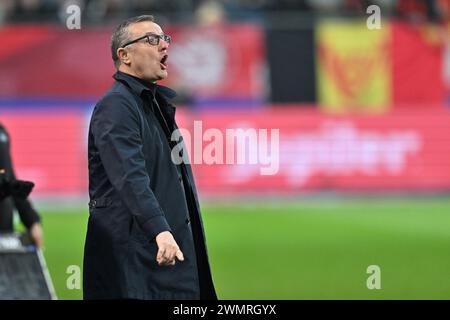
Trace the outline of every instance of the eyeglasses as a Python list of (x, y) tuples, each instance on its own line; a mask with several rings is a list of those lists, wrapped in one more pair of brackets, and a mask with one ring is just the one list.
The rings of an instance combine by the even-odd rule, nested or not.
[(143, 39), (146, 39), (149, 44), (152, 45), (159, 45), (160, 41), (160, 40), (164, 40), (166, 43), (170, 44), (172, 40), (170, 36), (168, 35), (161, 35), (152, 33), (148, 33), (136, 39), (128, 42), (121, 46), (123, 48), (129, 45), (139, 41)]

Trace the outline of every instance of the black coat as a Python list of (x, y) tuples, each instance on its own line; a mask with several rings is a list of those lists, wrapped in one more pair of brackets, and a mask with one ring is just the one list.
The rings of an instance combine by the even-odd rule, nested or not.
[[(85, 245), (83, 282), (85, 299), (123, 298), (140, 299), (217, 299), (212, 280), (205, 242), (203, 226), (193, 176), (189, 165), (175, 165), (171, 159), (171, 149), (160, 118), (156, 118), (155, 103), (159, 104), (170, 131), (177, 128), (174, 120), (175, 108), (168, 100), (176, 95), (171, 89), (157, 85), (150, 87), (145, 85), (138, 79), (118, 71), (114, 76), (116, 82), (96, 105), (91, 118), (88, 140), (88, 145), (90, 212)], [(155, 262), (158, 248), (154, 236), (163, 231), (171, 231), (185, 258), (183, 262), (176, 261), (175, 266), (160, 266)]]
[[(40, 217), (29, 200), (13, 196), (9, 196), (0, 201), (0, 232), (13, 232), (13, 215), (14, 209), (17, 209), (21, 220), (25, 227), (29, 229), (34, 223), (40, 222)], [(10, 150), (10, 137), (5, 127), (0, 124), (0, 169), (4, 169), (8, 178), (13, 180), (16, 178), (12, 161)]]

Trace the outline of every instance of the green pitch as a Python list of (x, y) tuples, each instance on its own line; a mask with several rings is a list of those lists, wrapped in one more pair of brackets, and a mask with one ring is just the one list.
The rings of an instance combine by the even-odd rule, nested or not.
[[(213, 274), (219, 298), (224, 299), (450, 299), (450, 199), (370, 200), (327, 200), (265, 203), (261, 200), (258, 204), (204, 205), (203, 213)], [(45, 256), (59, 299), (81, 299), (81, 290), (67, 288), (67, 268), (72, 265), (82, 266), (82, 256), (87, 217), (87, 209), (63, 212), (59, 211), (42, 211), (46, 243)], [(374, 264), (380, 267), (380, 289), (368, 290), (367, 285), (367, 267)]]

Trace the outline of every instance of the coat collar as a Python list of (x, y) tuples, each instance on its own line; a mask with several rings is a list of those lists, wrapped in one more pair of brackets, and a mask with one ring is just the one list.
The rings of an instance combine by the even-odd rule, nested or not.
[(156, 92), (163, 97), (167, 101), (173, 99), (177, 95), (175, 91), (167, 87), (159, 85), (155, 83), (155, 84), (146, 85), (137, 78), (121, 71), (117, 71), (113, 76), (114, 79), (118, 81), (124, 82), (136, 95), (141, 96), (143, 92), (147, 92), (152, 94), (154, 97)]

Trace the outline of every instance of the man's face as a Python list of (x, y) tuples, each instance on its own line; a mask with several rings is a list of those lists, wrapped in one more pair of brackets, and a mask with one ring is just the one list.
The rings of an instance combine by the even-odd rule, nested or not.
[[(166, 78), (168, 74), (167, 71), (167, 51), (169, 44), (162, 39), (161, 38), (158, 45), (152, 45), (148, 43), (146, 38), (125, 47), (128, 52), (127, 59), (125, 64), (134, 75), (144, 80), (152, 82)], [(153, 33), (159, 35), (163, 35), (163, 32), (161, 28), (158, 24), (151, 22), (140, 22), (130, 25), (128, 28), (130, 35), (129, 41), (136, 39), (148, 33)]]

